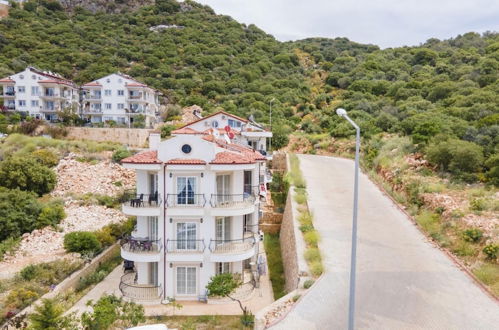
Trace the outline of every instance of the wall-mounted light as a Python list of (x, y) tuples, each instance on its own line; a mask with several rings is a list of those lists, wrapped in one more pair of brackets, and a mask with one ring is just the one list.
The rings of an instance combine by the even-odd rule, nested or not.
[(204, 173), (202, 171), (201, 176), (202, 179), (204, 177)]
[(203, 218), (200, 218), (200, 223), (203, 223)]
[(171, 219), (170, 217), (169, 222), (172, 223), (173, 221), (172, 217)]
[(203, 263), (201, 261), (200, 266), (201, 269), (203, 267)]
[(169, 173), (169, 177), (172, 178), (173, 174), (172, 176), (172, 173)]
[(173, 263), (169, 263), (169, 267), (172, 268), (173, 267)]

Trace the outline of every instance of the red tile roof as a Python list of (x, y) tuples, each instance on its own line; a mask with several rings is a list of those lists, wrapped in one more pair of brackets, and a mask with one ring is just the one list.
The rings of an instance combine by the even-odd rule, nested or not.
[(9, 77), (4, 78), (0, 79), (0, 83), (4, 82), (7, 83), (14, 83), (16, 82)]
[(129, 83), (125, 85), (128, 87), (147, 87), (147, 85), (140, 83)]
[(166, 164), (173, 165), (205, 165), (206, 163), (206, 162), (200, 159), (189, 159), (185, 158), (187, 159), (173, 159), (169, 160)]
[(121, 161), (122, 163), (143, 164), (161, 164), (161, 162), (157, 157), (157, 151), (155, 150), (151, 150), (153, 151), (148, 151), (142, 152), (126, 158)]
[(44, 79), (46, 80), (41, 80), (37, 82), (40, 83), (45, 83), (58, 84), (62, 84), (70, 86), (72, 86), (72, 84), (68, 82), (63, 80), (53, 79)]
[(173, 134), (198, 134), (203, 135), (201, 134), (206, 134), (206, 133), (195, 130), (189, 127), (185, 127), (183, 128), (177, 129), (171, 132)]
[(216, 154), (216, 156), (214, 160), (209, 163), (214, 164), (249, 164), (254, 163), (254, 161), (246, 157), (244, 154), (240, 153), (240, 154), (233, 152), (223, 151), (225, 152), (220, 152)]
[(99, 82), (95, 81), (88, 83), (83, 85), (83, 87), (88, 86), (88, 87), (97, 86), (102, 86)]

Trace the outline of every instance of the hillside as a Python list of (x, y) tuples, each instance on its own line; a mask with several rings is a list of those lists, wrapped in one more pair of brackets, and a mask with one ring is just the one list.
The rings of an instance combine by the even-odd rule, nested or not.
[[(127, 73), (162, 91), (171, 103), (182, 106), (199, 105), (209, 112), (219, 108), (245, 117), (252, 113), (257, 121), (268, 122), (269, 101), (276, 99), (272, 104), (276, 146), (284, 146), (291, 131), (301, 131), (317, 145), (328, 145), (329, 137), (346, 138), (353, 134), (349, 125), (334, 114), (335, 107), (344, 107), (361, 126), (365, 140), (373, 141), (368, 150), (373, 158), (379, 150), (378, 135), (384, 133), (410, 136), (417, 151), (427, 154), (431, 162), (443, 171), (452, 173), (455, 178), (469, 182), (479, 181), (499, 184), (498, 134), (499, 130), (499, 35), (495, 33), (470, 33), (445, 41), (431, 39), (419, 47), (405, 47), (381, 50), (378, 46), (354, 43), (345, 38), (328, 39), (318, 38), (282, 43), (255, 26), (241, 24), (227, 16), (216, 15), (211, 8), (189, 1), (178, 3), (172, 0), (123, 0), (111, 2), (83, 0), (50, 1), (27, 1), (23, 8), (12, 8), (9, 17), (0, 22), (0, 77), (23, 69), (28, 64), (60, 73), (82, 84), (115, 71)], [(458, 160), (448, 155), (455, 149), (464, 150)], [(151, 29), (160, 25), (170, 26), (163, 29)], [(172, 110), (169, 117), (180, 114)]]

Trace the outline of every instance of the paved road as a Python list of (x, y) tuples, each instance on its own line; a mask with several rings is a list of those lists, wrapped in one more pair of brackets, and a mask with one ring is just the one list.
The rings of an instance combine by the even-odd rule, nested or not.
[[(499, 304), (486, 294), (442, 252), (429, 243), (409, 220), (365, 175), (360, 175), (359, 237), (357, 271), (357, 292), (356, 329), (499, 329)], [(310, 208), (314, 214), (314, 224), (321, 234), (320, 248), (325, 259), (326, 273), (285, 319), (273, 328), (280, 329), (347, 329), (347, 321), (352, 198), (353, 174), (353, 161), (321, 156), (300, 155), (301, 168), (307, 182)]]

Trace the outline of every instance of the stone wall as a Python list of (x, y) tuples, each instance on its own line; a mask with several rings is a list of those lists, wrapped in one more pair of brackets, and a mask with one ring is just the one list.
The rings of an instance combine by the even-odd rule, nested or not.
[(150, 129), (140, 129), (118, 128), (100, 128), (78, 127), (69, 127), (67, 139), (82, 139), (91, 140), (99, 142), (116, 142), (133, 147), (144, 148), (148, 147), (148, 138), (151, 131)]
[(287, 171), (287, 160), (286, 153), (282, 152), (277, 152), (273, 154), (272, 159), (272, 169), (279, 171)]

